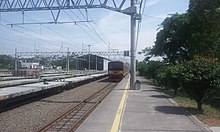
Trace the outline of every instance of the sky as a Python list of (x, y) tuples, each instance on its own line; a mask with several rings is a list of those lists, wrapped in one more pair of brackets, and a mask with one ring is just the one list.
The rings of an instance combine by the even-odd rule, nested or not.
[[(76, 9), (77, 10), (62, 10), (59, 15), (58, 22), (67, 22), (80, 21), (82, 22), (59, 24), (35, 24), (15, 25), (11, 26), (10, 24), (21, 23), (31, 23), (52, 22), (53, 18), (50, 11), (40, 11), (24, 12), (24, 16), (21, 12), (0, 12), (0, 54), (15, 54), (15, 47), (18, 52), (49, 52), (66, 51), (69, 47), (70, 52), (81, 51), (88, 51), (89, 46), (90, 44), (90, 51), (108, 51), (108, 46), (110, 43), (110, 51), (121, 51), (130, 50), (130, 16), (117, 12), (106, 9), (85, 9), (80, 10)], [(189, 0), (146, 0), (146, 5), (145, 5), (140, 27), (137, 48), (137, 53), (146, 47), (153, 46), (159, 26), (164, 19), (174, 13), (184, 13), (188, 10)], [(144, 59), (144, 55), (137, 54), (137, 59), (141, 61)], [(123, 8), (129, 7), (130, 0), (127, 0)], [(116, 0), (119, 4), (121, 0)], [(58, 12), (54, 12), (55, 16)], [(90, 22), (85, 22), (86, 19)]]

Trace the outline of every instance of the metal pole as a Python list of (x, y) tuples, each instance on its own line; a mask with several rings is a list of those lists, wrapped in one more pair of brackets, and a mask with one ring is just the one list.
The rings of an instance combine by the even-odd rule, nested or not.
[(108, 49), (108, 59), (110, 59), (110, 44), (109, 42)]
[(69, 48), (67, 48), (67, 73), (69, 73)]
[[(135, 86), (134, 86), (136, 79), (136, 71), (135, 56), (135, 51), (136, 53), (135, 48), (135, 36), (136, 24), (135, 13), (132, 13), (131, 16), (131, 41), (130, 39), (131, 43), (131, 61), (130, 59), (131, 63), (131, 72), (130, 85), (130, 89), (133, 90), (135, 89)], [(135, 8), (135, 0), (131, 0), (131, 8)]]
[(90, 75), (90, 46), (92, 45), (88, 45), (89, 49), (89, 62), (88, 71)]
[(75, 70), (79, 69), (78, 68), (77, 61), (77, 57), (75, 57)]
[(96, 57), (96, 72), (97, 70), (97, 55)]
[(84, 51), (83, 47), (84, 43), (82, 43), (82, 56), (83, 54), (83, 49)]
[(17, 48), (15, 48), (15, 70), (17, 70)]

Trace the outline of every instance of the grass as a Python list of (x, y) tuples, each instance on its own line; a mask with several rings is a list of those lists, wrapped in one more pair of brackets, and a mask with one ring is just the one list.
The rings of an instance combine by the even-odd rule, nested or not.
[[(220, 126), (220, 107), (218, 106), (213, 107), (210, 103), (208, 104), (206, 103), (202, 105), (203, 111), (197, 109), (197, 105), (195, 101), (190, 99), (183, 91), (178, 91), (177, 96), (174, 97), (174, 91), (163, 89), (162, 88), (162, 92), (163, 92), (168, 95), (172, 97), (177, 103), (185, 109), (189, 111), (190, 113), (194, 115), (201, 121), (206, 124), (210, 126)], [(213, 105), (213, 102), (212, 103)]]

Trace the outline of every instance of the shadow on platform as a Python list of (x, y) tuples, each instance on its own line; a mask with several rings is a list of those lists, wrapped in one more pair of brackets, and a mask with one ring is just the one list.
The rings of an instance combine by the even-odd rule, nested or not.
[(156, 111), (166, 114), (182, 115), (189, 116), (190, 114), (188, 112), (184, 111), (182, 107), (170, 106), (156, 106), (155, 109)]
[(170, 98), (168, 96), (164, 95), (152, 95), (149, 97), (160, 98)]

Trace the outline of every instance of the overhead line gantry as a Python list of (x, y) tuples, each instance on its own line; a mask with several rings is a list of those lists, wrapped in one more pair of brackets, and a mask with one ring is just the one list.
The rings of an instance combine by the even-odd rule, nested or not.
[[(58, 21), (58, 18), (60, 14), (60, 11), (66, 9), (80, 9), (99, 8), (103, 8), (122, 13), (131, 16), (131, 41), (130, 39), (131, 45), (130, 44), (131, 50), (131, 73), (130, 88), (134, 90), (136, 78), (136, 66), (135, 62), (136, 58), (135, 37), (136, 29), (136, 20), (141, 20), (141, 15), (137, 10), (141, 8), (137, 8), (138, 3), (141, 6), (143, 0), (130, 0), (130, 6), (126, 7), (129, 4), (126, 4), (126, 0), (74, 0), (0, 0), (0, 12), (13, 12), (20, 11), (23, 13), (26, 11), (50, 10), (54, 20), (55, 25)], [(52, 12), (55, 11), (56, 9), (56, 12)]]
[(116, 51), (108, 52), (99, 51), (95, 52), (17, 52), (15, 53), (17, 57), (26, 57), (41, 56), (47, 57), (54, 56), (67, 56), (67, 54), (72, 55), (77, 57), (78, 56), (87, 55), (85, 54), (90, 54), (102, 56), (118, 56), (122, 57), (124, 56), (124, 52), (126, 51)]

